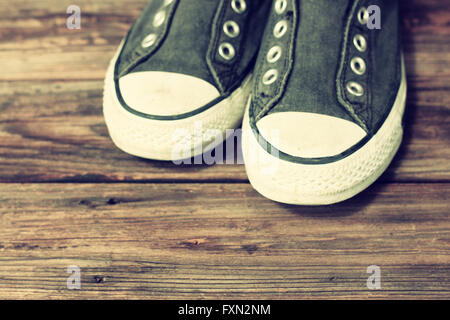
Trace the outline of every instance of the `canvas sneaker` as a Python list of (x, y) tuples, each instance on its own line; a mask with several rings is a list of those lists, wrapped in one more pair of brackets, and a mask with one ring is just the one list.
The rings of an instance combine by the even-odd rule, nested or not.
[(219, 142), (217, 135), (225, 136), (228, 130), (240, 126), (246, 102), (250, 93), (252, 71), (264, 29), (264, 24), (271, 5), (270, 1), (246, 0), (195, 1), (185, 0), (154, 0), (149, 3), (131, 29), (112, 60), (106, 76), (104, 95), (104, 116), (111, 138), (118, 147), (128, 153), (145, 158), (161, 160), (175, 160), (193, 157), (215, 147)]
[(322, 205), (336, 203), (352, 197), (370, 185), (385, 171), (398, 149), (402, 139), (402, 117), (404, 112), (406, 95), (406, 84), (398, 28), (398, 1), (388, 0), (274, 0), (254, 72), (253, 94), (248, 104), (243, 122), (243, 152), (246, 170), (251, 184), (264, 196), (283, 203), (308, 205)]

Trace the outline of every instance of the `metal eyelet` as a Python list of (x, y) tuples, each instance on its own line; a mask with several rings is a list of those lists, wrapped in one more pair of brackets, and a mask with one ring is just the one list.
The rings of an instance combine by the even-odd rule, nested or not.
[(141, 45), (143, 48), (147, 48), (153, 46), (155, 43), (157, 39), (157, 35), (153, 33), (145, 37), (141, 43)]
[(247, 5), (245, 0), (232, 0), (231, 4), (232, 8), (236, 13), (241, 14), (245, 12), (247, 8)]
[(219, 47), (219, 53), (222, 58), (228, 61), (232, 60), (235, 56), (236, 53), (234, 48), (230, 43), (226, 42), (223, 42)]
[(270, 69), (265, 73), (263, 77), (262, 82), (265, 85), (270, 85), (274, 83), (278, 78), (278, 70), (274, 69)]
[(268, 52), (266, 58), (269, 63), (274, 63), (276, 62), (281, 58), (282, 54), (282, 48), (279, 46), (273, 46)]
[(161, 11), (156, 14), (153, 22), (153, 26), (156, 27), (156, 28), (160, 26), (164, 23), (166, 14), (165, 13), (164, 11)]
[(351, 81), (347, 83), (346, 88), (349, 93), (355, 96), (359, 97), (363, 95), (364, 95), (364, 89), (361, 84), (360, 84), (357, 82)]
[(368, 11), (366, 7), (361, 7), (357, 14), (359, 22), (363, 25), (366, 25), (369, 19), (369, 15)]
[(359, 34), (355, 35), (353, 39), (353, 43), (356, 48), (359, 52), (365, 52), (367, 49), (367, 42), (364, 36), (363, 36)]
[(240, 32), (240, 28), (238, 24), (234, 21), (228, 21), (224, 23), (223, 30), (224, 32), (228, 37), (233, 38), (239, 36)]
[(276, 38), (280, 38), (284, 36), (286, 33), (288, 29), (288, 22), (285, 20), (281, 20), (275, 25), (274, 30), (274, 35)]
[(287, 0), (277, 0), (275, 3), (275, 12), (280, 15), (280, 14), (284, 13), (287, 7)]
[(365, 61), (361, 58), (359, 57), (354, 57), (351, 61), (350, 63), (352, 71), (358, 75), (363, 75), (366, 71), (366, 65)]

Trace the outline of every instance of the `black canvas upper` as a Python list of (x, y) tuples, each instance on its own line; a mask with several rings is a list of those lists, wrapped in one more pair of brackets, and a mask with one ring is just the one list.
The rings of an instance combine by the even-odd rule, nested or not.
[[(227, 97), (243, 80), (252, 70), (258, 51), (271, 1), (267, 0), (153, 0), (144, 10), (133, 26), (125, 39), (123, 48), (116, 63), (115, 74), (116, 90), (122, 105), (133, 112), (132, 106), (127, 106), (121, 97), (118, 79), (130, 73), (145, 71), (159, 71), (184, 74), (196, 77), (206, 81), (215, 86), (221, 94), (221, 99)], [(235, 51), (234, 58), (227, 60), (219, 54), (219, 48), (224, 42), (232, 45)], [(234, 21), (239, 26), (239, 34), (235, 37), (228, 36), (224, 31), (224, 24), (228, 21)], [(144, 48), (142, 42), (151, 34), (157, 35), (153, 45)], [(164, 16), (164, 22), (156, 27), (154, 22), (158, 14)], [(199, 111), (203, 110), (209, 106), (199, 106)], [(141, 115), (149, 118), (153, 115)], [(236, 7), (242, 11), (236, 12)]]
[[(255, 81), (250, 114), (250, 122), (257, 135), (256, 122), (266, 116), (273, 113), (290, 111), (307, 112), (328, 115), (354, 122), (366, 131), (369, 136), (344, 154), (326, 159), (305, 159), (284, 155), (286, 160), (311, 163), (332, 161), (349, 154), (375, 134), (384, 121), (392, 107), (401, 81), (401, 54), (398, 27), (398, 5), (396, 0), (287, 0), (288, 7), (282, 15), (275, 11), (276, 0), (269, 17), (255, 70)], [(381, 10), (381, 30), (370, 29), (358, 21), (358, 12), (361, 7), (368, 7), (376, 4)], [(365, 62), (367, 70), (362, 76), (357, 74), (350, 68), (350, 61), (355, 57), (361, 57)], [(351, 80), (361, 84), (365, 93), (359, 97), (348, 93), (346, 86)], [(279, 46), (282, 50), (282, 57), (275, 63), (268, 62), (267, 55), (273, 46)], [(359, 52), (352, 41), (357, 33), (367, 39), (367, 48), (365, 52)], [(277, 24), (282, 20), (287, 21), (287, 32), (279, 39), (273, 34)], [(279, 75), (272, 84), (266, 86), (263, 82), (267, 70), (276, 69)]]

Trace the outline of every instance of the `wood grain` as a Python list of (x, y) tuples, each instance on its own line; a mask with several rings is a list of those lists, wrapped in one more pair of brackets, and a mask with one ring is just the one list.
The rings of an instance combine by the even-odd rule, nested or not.
[[(70, 0), (19, 0), (12, 2), (0, 0), (0, 203), (0, 299), (81, 299), (92, 298), (203, 299), (212, 298), (265, 299), (362, 298), (385, 299), (450, 299), (450, 293), (450, 116), (450, 2), (438, 0), (400, 0), (403, 43), (408, 79), (408, 97), (405, 121), (405, 138), (399, 154), (380, 181), (355, 198), (338, 205), (322, 207), (299, 207), (277, 204), (259, 195), (249, 186), (243, 165), (176, 166), (171, 163), (143, 160), (125, 154), (113, 147), (102, 118), (102, 84), (107, 65), (119, 43), (148, 0), (78, 0), (82, 12), (82, 30), (66, 29), (66, 8), (74, 2)], [(82, 289), (73, 291), (66, 288), (67, 268), (70, 264), (81, 267)], [(382, 272), (382, 290), (367, 290), (368, 265), (379, 265)]]
[[(356, 198), (338, 205), (326, 207), (300, 207), (281, 205), (262, 198), (247, 184), (24, 184), (0, 185), (0, 298), (88, 298), (249, 298), (387, 298), (450, 298), (450, 206), (448, 202), (450, 188), (448, 184), (392, 184), (373, 187)], [(75, 264), (82, 269), (82, 291), (71, 291), (66, 288), (67, 268)], [(366, 287), (368, 265), (378, 265), (382, 271), (382, 291), (372, 291)]]

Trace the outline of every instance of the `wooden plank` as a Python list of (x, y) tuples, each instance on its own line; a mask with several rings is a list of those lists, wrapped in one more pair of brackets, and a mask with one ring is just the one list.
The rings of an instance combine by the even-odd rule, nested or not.
[[(8, 82), (0, 88), (0, 182), (81, 181), (89, 182), (102, 181), (134, 181), (138, 180), (165, 181), (183, 180), (190, 181), (247, 181), (244, 165), (208, 165), (177, 166), (170, 162), (147, 161), (130, 156), (117, 149), (109, 138), (102, 114), (102, 81), (50, 82)], [(445, 89), (424, 90), (414, 87), (414, 82), (410, 87), (410, 92), (405, 119), (406, 131), (404, 143), (396, 160), (381, 181), (439, 181), (450, 180), (449, 116), (450, 108), (450, 98)]]
[[(450, 226), (450, 184), (380, 184), (349, 201), (329, 207), (300, 207), (277, 204), (260, 196), (246, 184), (0, 184), (0, 298), (147, 298), (156, 299), (179, 298), (243, 298), (247, 299), (276, 298), (292, 299), (303, 298), (450, 298)], [(81, 267), (82, 290), (74, 291), (66, 289), (67, 267), (72, 265)], [(366, 268), (374, 264), (381, 268), (381, 290), (368, 290)]]
[(92, 15), (109, 16), (113, 15), (118, 16), (128, 16), (130, 15), (137, 16), (141, 11), (151, 0), (104, 0), (100, 1), (96, 0), (77, 0), (75, 4), (72, 0), (36, 0), (31, 2), (28, 0), (16, 0), (13, 6), (0, 6), (0, 15), (14, 19), (21, 19), (25, 16), (35, 18), (39, 18), (52, 15), (61, 15), (65, 17), (66, 8), (74, 4), (78, 5), (88, 16)]
[(0, 76), (0, 80), (57, 79), (63, 80), (70, 79), (103, 79), (108, 63), (123, 36), (148, 2), (148, 0), (137, 0), (125, 1), (111, 0), (107, 1), (85, 0), (77, 1), (77, 5), (81, 8), (81, 30), (69, 30), (66, 26), (66, 21), (69, 16), (66, 12), (67, 8), (75, 3), (69, 0), (45, 0), (31, 2), (25, 0), (19, 1), (13, 6), (4, 6), (0, 11), (1, 20), (0, 25), (0, 59), (8, 59)]

